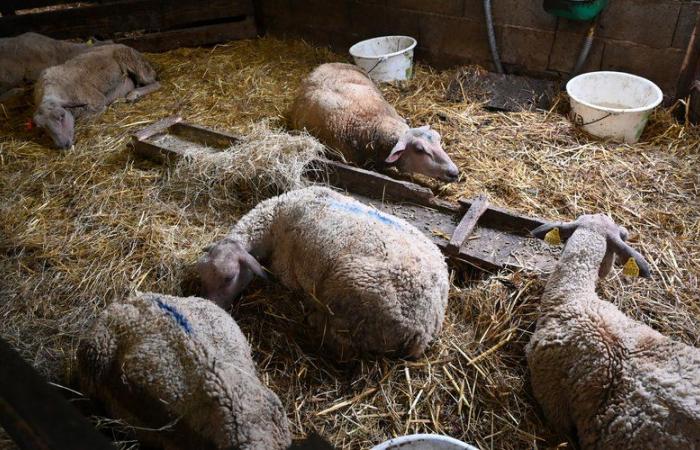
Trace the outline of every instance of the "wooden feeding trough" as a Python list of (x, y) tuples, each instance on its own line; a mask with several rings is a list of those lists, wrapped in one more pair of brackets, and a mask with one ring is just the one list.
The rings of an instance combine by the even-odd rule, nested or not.
[[(531, 236), (528, 232), (544, 223), (542, 220), (521, 215), (489, 204), (484, 195), (470, 200), (464, 199), (454, 203), (435, 197), (430, 189), (407, 181), (397, 180), (382, 174), (327, 160), (315, 160), (308, 172), (310, 179), (321, 183), (325, 182), (346, 192), (354, 198), (379, 210), (405, 219), (431, 238), (456, 266), (464, 263), (482, 270), (494, 270), (505, 268), (538, 271), (551, 271), (558, 258), (558, 250)], [(235, 144), (238, 138), (234, 135), (187, 123), (178, 117), (168, 117), (133, 134), (131, 145), (137, 155), (161, 163), (172, 163), (192, 150), (216, 152)]]

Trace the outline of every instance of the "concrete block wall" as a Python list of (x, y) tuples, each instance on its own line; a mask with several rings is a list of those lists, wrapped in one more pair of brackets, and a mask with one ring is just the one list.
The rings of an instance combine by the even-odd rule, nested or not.
[[(415, 37), (418, 41), (417, 58), (438, 67), (475, 63), (492, 68), (486, 31), (482, 0), (256, 0), (258, 18), (263, 30), (271, 34), (302, 37), (317, 45), (327, 45), (345, 53), (351, 44), (366, 38), (391, 34), (403, 34)], [(700, 1), (658, 0), (611, 0), (601, 17), (596, 38), (584, 70), (620, 70), (638, 74), (654, 80), (668, 95), (674, 95), (691, 34), (698, 20)], [(589, 24), (555, 18), (542, 9), (542, 0), (492, 0), (499, 49), (502, 61), (509, 71), (539, 75), (562, 75), (572, 71)]]

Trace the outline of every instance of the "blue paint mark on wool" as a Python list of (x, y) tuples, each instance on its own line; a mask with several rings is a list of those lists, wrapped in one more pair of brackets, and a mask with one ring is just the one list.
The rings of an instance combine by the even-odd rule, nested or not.
[(350, 213), (362, 216), (368, 216), (380, 222), (394, 227), (398, 229), (403, 228), (402, 224), (392, 217), (376, 210), (370, 208), (366, 208), (360, 205), (340, 202), (332, 199), (330, 202), (331, 207), (340, 210), (346, 211)]
[(158, 306), (175, 320), (178, 325), (189, 335), (192, 331), (191, 326), (187, 319), (173, 306), (167, 304), (160, 300), (161, 299), (156, 298), (155, 301)]

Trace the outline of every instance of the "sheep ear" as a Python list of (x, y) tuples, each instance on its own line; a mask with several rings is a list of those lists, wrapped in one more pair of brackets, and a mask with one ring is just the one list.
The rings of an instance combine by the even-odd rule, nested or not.
[(214, 244), (208, 244), (207, 246), (203, 247), (202, 251), (205, 253), (207, 253), (211, 251), (214, 247)]
[(612, 245), (612, 249), (618, 256), (620, 260), (624, 265), (623, 273), (630, 276), (640, 276), (646, 278), (650, 278), (651, 274), (650, 266), (644, 257), (618, 236), (614, 236), (609, 244)]
[(406, 148), (406, 143), (401, 139), (394, 147), (389, 155), (385, 160), (385, 163), (391, 164), (396, 162), (402, 155)]
[(606, 252), (600, 266), (599, 271), (599, 278), (605, 278), (609, 274), (612, 268), (613, 264), (615, 260), (615, 253), (611, 251), (606, 251)]
[(254, 274), (263, 279), (267, 280), (268, 277), (264, 269), (254, 257), (248, 253), (240, 256), (240, 263), (251, 270)]
[(566, 241), (573, 233), (576, 229), (576, 224), (572, 222), (563, 223), (561, 222), (554, 223), (546, 223), (538, 227), (531, 231), (531, 234), (536, 237), (544, 240), (546, 235), (551, 231), (556, 228), (559, 232), (559, 236), (562, 242)]

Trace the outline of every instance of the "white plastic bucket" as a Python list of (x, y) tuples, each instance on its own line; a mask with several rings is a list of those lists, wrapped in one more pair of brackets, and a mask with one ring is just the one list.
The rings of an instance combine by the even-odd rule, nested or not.
[(658, 86), (645, 78), (622, 72), (601, 71), (582, 74), (570, 80), (565, 87), (571, 100), (572, 121), (590, 134), (600, 137), (633, 144), (638, 141), (644, 129), (650, 114), (662, 101), (663, 95)]
[(371, 450), (461, 450), (478, 450), (477, 448), (450, 437), (441, 435), (431, 434), (415, 434), (413, 435), (404, 436), (389, 440), (372, 448)]
[(356, 64), (367, 72), (372, 80), (385, 82), (389, 81), (410, 79), (413, 75), (413, 61), (414, 49), (418, 42), (414, 38), (406, 36), (385, 36), (366, 40), (354, 44), (349, 50)]

